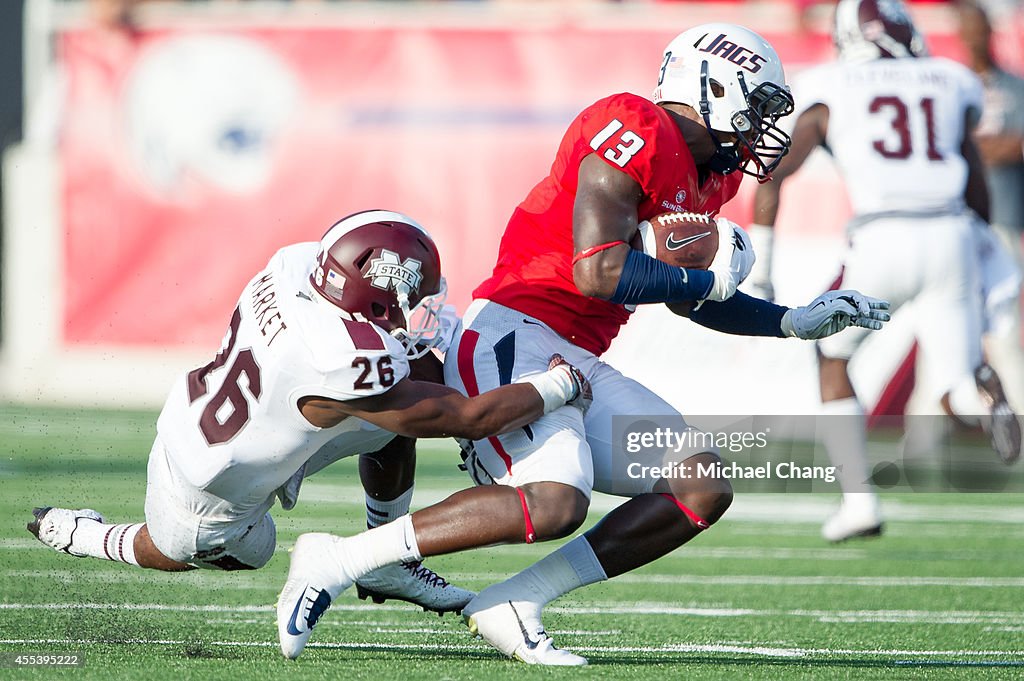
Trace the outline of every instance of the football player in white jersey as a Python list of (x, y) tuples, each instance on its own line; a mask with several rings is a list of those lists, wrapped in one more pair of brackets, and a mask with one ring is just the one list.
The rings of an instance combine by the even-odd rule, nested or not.
[[(433, 360), (439, 378), (440, 366), (429, 350), (444, 339), (442, 307), (446, 293), (437, 247), (424, 229), (411, 218), (391, 211), (375, 210), (350, 215), (333, 225), (320, 240), (283, 247), (241, 292), (221, 348), (210, 363), (179, 376), (157, 421), (157, 433), (149, 459), (144, 523), (108, 524), (96, 511), (38, 507), (28, 528), (45, 545), (74, 556), (89, 556), (167, 571), (206, 568), (228, 570), (260, 568), (272, 557), (277, 532), (269, 511), (277, 499), (286, 510), (294, 505), (303, 479), (344, 457), (383, 450), (376, 463), (386, 465), (389, 451), (406, 461), (414, 437), (489, 437), (520, 427), (589, 393), (589, 386), (575, 368), (554, 357), (548, 371), (469, 399), (443, 384), (413, 380), (410, 365)], [(364, 595), (404, 599), (438, 612), (459, 611), (474, 594), (454, 586), (413, 560), (369, 575), (359, 583)], [(407, 491), (389, 504), (367, 506), (370, 518), (393, 519), (408, 513), (411, 480), (396, 486)]]
[[(997, 376), (982, 360), (979, 275), (973, 231), (978, 220), (988, 220), (989, 202), (980, 159), (970, 135), (982, 107), (982, 84), (966, 67), (947, 59), (927, 56), (924, 44), (903, 4), (895, 0), (841, 0), (836, 7), (834, 40), (841, 59), (806, 71), (793, 86), (799, 112), (792, 135), (792, 147), (769, 182), (757, 187), (750, 234), (760, 258), (749, 279), (753, 290), (764, 294), (770, 286), (770, 243), (783, 181), (799, 169), (814, 148), (821, 145), (831, 153), (845, 181), (854, 215), (847, 228), (850, 244), (838, 284), (887, 299), (896, 307), (915, 301), (915, 332), (920, 349), (919, 367), (937, 402), (952, 416), (979, 419), (989, 430), (994, 447), (1007, 464), (1020, 456), (1021, 426), (1007, 403)], [(822, 428), (824, 443), (834, 462), (843, 464), (841, 509), (823, 525), (823, 536), (831, 542), (881, 533), (882, 520), (867, 465), (864, 410), (847, 375), (847, 364), (867, 335), (855, 328), (818, 342), (822, 414), (835, 416)]]

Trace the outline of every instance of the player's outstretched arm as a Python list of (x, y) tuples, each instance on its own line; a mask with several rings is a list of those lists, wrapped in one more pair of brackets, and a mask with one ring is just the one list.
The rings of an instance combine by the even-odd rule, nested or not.
[(840, 290), (826, 292), (805, 306), (791, 309), (784, 315), (781, 322), (782, 330), (785, 336), (813, 340), (830, 336), (851, 326), (855, 326), (875, 330), (881, 329), (884, 323), (890, 321), (889, 302), (867, 296), (855, 290)]
[(670, 305), (672, 311), (683, 316), (687, 316), (700, 325), (722, 332), (737, 335), (779, 337), (794, 337), (813, 340), (826, 337), (853, 325), (878, 331), (890, 318), (888, 302), (865, 296), (855, 290), (829, 291), (805, 306), (796, 308), (788, 308), (738, 292), (729, 300), (719, 303), (706, 303), (695, 311), (686, 306)]
[(452, 388), (434, 383), (403, 379), (385, 392), (374, 396), (344, 401), (312, 397), (300, 400), (300, 410), (313, 425), (337, 424), (343, 416), (355, 416), (387, 430), (409, 437), (425, 438), (438, 437), (454, 437), (478, 440), (508, 432), (528, 424), (547, 413), (567, 404), (586, 410), (591, 396), (589, 383), (579, 370), (555, 355), (548, 371), (525, 378), (522, 382), (500, 387), (471, 398), (466, 397)]

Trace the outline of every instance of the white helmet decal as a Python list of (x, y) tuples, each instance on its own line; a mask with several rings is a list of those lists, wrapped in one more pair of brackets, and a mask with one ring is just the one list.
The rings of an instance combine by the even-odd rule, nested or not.
[(421, 270), (422, 264), (418, 259), (410, 258), (402, 262), (399, 254), (384, 248), (380, 257), (373, 259), (370, 268), (363, 277), (371, 279), (371, 285), (377, 288), (385, 290), (392, 289), (407, 297), (414, 293), (418, 292), (422, 276)]
[[(758, 73), (769, 59), (757, 53), (753, 49), (729, 40), (725, 32), (720, 32), (708, 42), (708, 38), (713, 34), (707, 33), (693, 45), (698, 51), (719, 56), (752, 73)], [(701, 44), (707, 42), (706, 46)]]

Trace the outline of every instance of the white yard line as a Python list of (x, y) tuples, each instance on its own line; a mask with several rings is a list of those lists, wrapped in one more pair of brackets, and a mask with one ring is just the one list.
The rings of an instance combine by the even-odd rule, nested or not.
[[(1017, 588), (1024, 587), (1024, 577), (985, 577), (859, 576), (819, 575), (796, 576), (746, 575), (696, 575), (638, 574), (628, 573), (615, 578), (611, 583), (651, 584), (742, 585), (769, 586), (851, 586), (874, 587), (930, 587)], [(497, 581), (508, 578), (507, 573), (489, 572), (464, 572), (455, 571), (445, 574), (449, 579), (467, 581)]]
[[(816, 656), (937, 657), (965, 657), (1024, 658), (1024, 650), (957, 650), (871, 649), (846, 649), (779, 647), (750, 643), (734, 644), (671, 644), (659, 646), (573, 646), (574, 650), (581, 652), (616, 653), (717, 653), (740, 654), (764, 657), (798, 658)], [(412, 650), (428, 653), (438, 651), (473, 651), (488, 650), (485, 644), (435, 644), (344, 642), (312, 642), (307, 647), (327, 649)], [(78, 639), (40, 638), (36, 639), (0, 639), (0, 645), (47, 645), (72, 646), (101, 644), (116, 645), (195, 645), (196, 641), (168, 639), (129, 639), (107, 642)], [(262, 648), (277, 646), (277, 642), (218, 640), (200, 643), (212, 646)], [(979, 664), (980, 660), (971, 660), (966, 664)], [(1024, 659), (1011, 661), (1024, 665)]]
[[(341, 620), (328, 618), (320, 620), (316, 626), (333, 627), (356, 628), (363, 632), (386, 634), (427, 634), (433, 637), (440, 635), (453, 635), (460, 636), (465, 635), (466, 631), (460, 627), (455, 630), (432, 627), (408, 627), (408, 623), (395, 621), (390, 623), (370, 622), (359, 620)], [(576, 629), (566, 630), (546, 628), (547, 633), (552, 636), (622, 636), (622, 630), (594, 630)], [(212, 625), (218, 624), (227, 625), (255, 625), (264, 626), (268, 624), (268, 620), (264, 618), (224, 618), (222, 619), (206, 619), (204, 623)]]
[[(933, 624), (1018, 625), (1024, 616), (1021, 611), (897, 610), (860, 610), (856, 611), (791, 609), (708, 608), (694, 605), (686, 606), (670, 606), (657, 603), (609, 601), (582, 605), (548, 606), (547, 612), (569, 615), (657, 615), (716, 618), (749, 617), (792, 618), (808, 618), (823, 622)], [(62, 610), (69, 609), (192, 612), (247, 615), (256, 613), (267, 614), (274, 612), (272, 605), (209, 605), (61, 603), (0, 603), (0, 610)], [(399, 604), (342, 603), (333, 604), (332, 610), (362, 613), (373, 611), (402, 612), (413, 612), (409, 605)], [(370, 626), (385, 627), (408, 626), (408, 622), (371, 620), (324, 620), (340, 626)], [(265, 619), (225, 618), (222, 623), (267, 623)], [(604, 632), (582, 630), (562, 632), (576, 634), (610, 635), (618, 632), (613, 630)]]
[[(943, 577), (921, 576), (851, 576), (827, 575), (781, 576), (745, 574), (726, 575), (662, 574), (628, 573), (614, 578), (613, 584), (694, 585), (799, 587), (812, 586), (848, 586), (878, 588), (934, 587), (939, 588), (1024, 588), (1024, 577)], [(269, 584), (277, 585), (281, 578), (277, 575), (253, 573), (242, 576), (229, 576), (216, 572), (194, 572), (182, 575), (160, 575), (116, 566), (116, 570), (81, 571), (68, 568), (56, 570), (3, 570), (0, 574), (8, 578), (38, 578), (42, 575), (49, 580), (64, 582), (157, 582), (161, 580), (182, 584), (197, 583), (215, 583), (224, 588), (235, 589), (253, 589), (264, 588)], [(498, 582), (507, 578), (510, 573), (489, 571), (479, 572), (445, 571), (446, 578), (456, 581)]]

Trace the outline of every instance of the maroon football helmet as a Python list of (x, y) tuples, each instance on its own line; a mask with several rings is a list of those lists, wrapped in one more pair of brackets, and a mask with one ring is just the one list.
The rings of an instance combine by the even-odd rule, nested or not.
[(447, 291), (441, 272), (439, 253), (431, 237), (420, 224), (403, 214), (384, 210), (370, 210), (348, 216), (334, 224), (323, 237), (310, 279), (313, 289), (324, 300), (341, 310), (348, 318), (375, 323), (402, 342), (410, 358), (423, 356), (440, 337), (440, 317)]
[(836, 7), (833, 40), (841, 58), (848, 61), (867, 61), (879, 58), (921, 57), (927, 53), (923, 37), (916, 29), (907, 9), (901, 0), (840, 0)]

